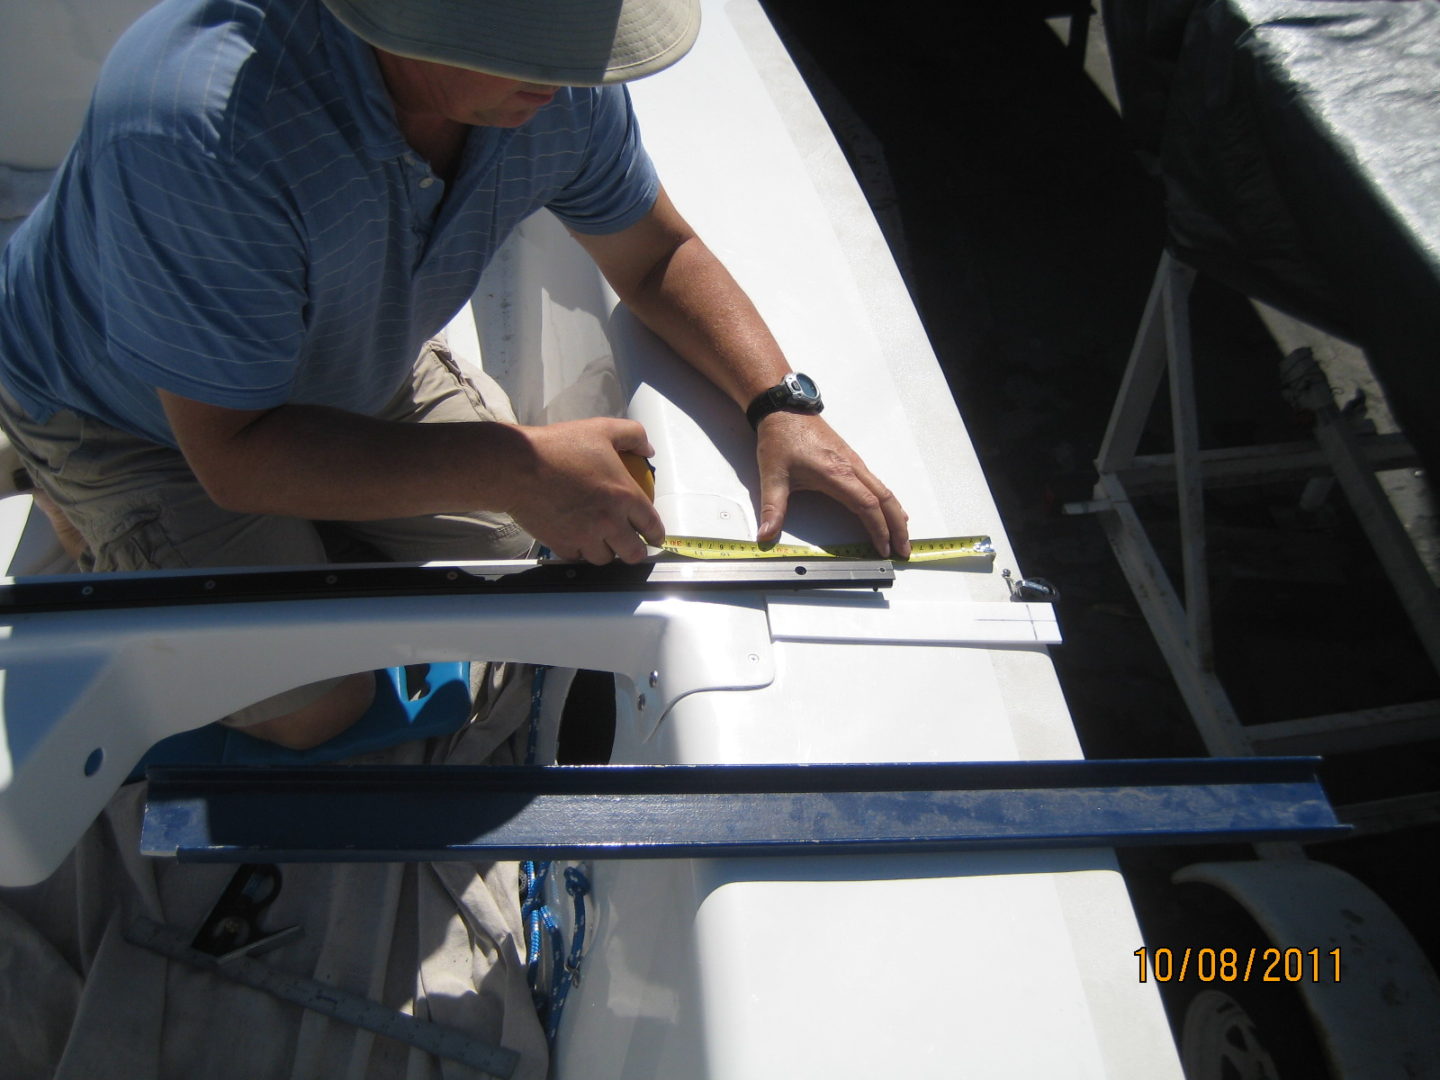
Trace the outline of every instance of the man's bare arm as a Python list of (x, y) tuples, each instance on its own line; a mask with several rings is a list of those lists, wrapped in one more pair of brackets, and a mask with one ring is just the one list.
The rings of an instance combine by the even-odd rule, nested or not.
[(366, 520), (485, 509), (505, 511), (560, 556), (604, 563), (616, 557), (635, 563), (647, 555), (641, 537), (658, 544), (664, 532), (658, 515), (625, 469), (619, 452), (653, 453), (642, 427), (633, 421), (605, 418), (534, 427), (485, 422), (432, 424), (388, 422), (321, 406), (287, 405), (264, 411), (232, 410), (158, 391), (181, 451), (216, 504), (238, 512), (285, 515), (318, 520)]
[[(743, 409), (759, 394), (778, 383), (791, 367), (750, 299), (685, 221), (662, 190), (651, 213), (625, 231), (601, 236), (574, 234), (627, 305), (652, 329)], [(909, 554), (908, 517), (898, 500), (822, 417), (778, 411), (760, 421), (756, 449), (761, 479), (759, 540), (779, 537), (791, 490), (817, 490), (834, 498), (860, 518), (878, 551), (905, 556)]]

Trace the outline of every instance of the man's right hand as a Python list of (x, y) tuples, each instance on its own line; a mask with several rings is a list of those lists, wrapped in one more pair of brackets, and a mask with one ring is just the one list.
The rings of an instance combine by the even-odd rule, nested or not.
[(636, 564), (647, 557), (646, 543), (659, 547), (665, 535), (660, 515), (628, 471), (620, 455), (625, 452), (648, 458), (655, 453), (641, 425), (631, 420), (597, 418), (520, 428), (532, 451), (513, 480), (513, 495), (505, 508), (516, 521), (558, 557), (604, 564), (616, 559)]

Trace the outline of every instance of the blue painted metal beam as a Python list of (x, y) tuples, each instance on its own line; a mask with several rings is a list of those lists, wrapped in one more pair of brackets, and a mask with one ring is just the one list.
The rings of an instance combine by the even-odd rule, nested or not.
[(152, 770), (141, 843), (144, 854), (212, 862), (469, 861), (512, 858), (687, 857), (915, 852), (1314, 839), (1344, 832), (1317, 779), (1315, 757), (998, 763), (712, 766), (465, 767), (159, 768)]

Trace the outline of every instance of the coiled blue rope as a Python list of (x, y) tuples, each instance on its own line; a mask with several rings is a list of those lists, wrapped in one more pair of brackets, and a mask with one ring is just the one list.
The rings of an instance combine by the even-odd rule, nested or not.
[(551, 868), (551, 863), (528, 860), (520, 863), (523, 887), (522, 918), (527, 929), (527, 976), (535, 1008), (543, 1023), (548, 1023), (551, 1010), (551, 993), (543, 984), (543, 962), (548, 944), (551, 958), (558, 958), (564, 947), (563, 936), (553, 914), (544, 899), (544, 892)]
[[(563, 932), (545, 900), (545, 891), (553, 865), (550, 861), (525, 860), (520, 863), (522, 892), (522, 919), (527, 931), (527, 977), (537, 1014), (545, 1027), (547, 1042), (553, 1050), (566, 1000), (571, 987), (579, 984), (586, 924), (586, 897), (592, 888), (587, 877), (578, 867), (566, 867), (564, 874), (566, 889), (574, 904), (574, 927), (568, 957), (565, 953)], [(541, 707), (547, 667), (538, 664), (533, 671), (525, 764), (534, 764), (537, 757)], [(550, 964), (549, 986), (544, 986), (544, 963), (547, 947)]]
[(547, 1043), (553, 1048), (558, 1031), (563, 1010), (570, 988), (579, 985), (586, 923), (586, 909), (585, 898), (590, 891), (590, 884), (587, 876), (579, 868), (571, 866), (565, 869), (566, 889), (574, 904), (574, 925), (569, 954), (563, 966), (559, 962), (558, 934), (556, 938), (557, 946), (553, 962), (548, 1016), (546, 1020)]

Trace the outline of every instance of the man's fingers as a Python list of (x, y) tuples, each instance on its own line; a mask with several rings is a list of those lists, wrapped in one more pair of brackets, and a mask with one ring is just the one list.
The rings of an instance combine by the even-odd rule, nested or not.
[(857, 478), (843, 489), (839, 501), (848, 506), (861, 521), (869, 535), (873, 545), (882, 558), (891, 555), (891, 539), (889, 526), (880, 496)]
[[(888, 542), (888, 550), (876, 543), (876, 548), (884, 555), (893, 555), (899, 558), (909, 558), (910, 546), (908, 530), (908, 516), (892, 491), (887, 487), (857, 459), (856, 466), (856, 477), (879, 502), (875, 509), (878, 514), (880, 525)], [(874, 540), (877, 529), (871, 527), (868, 519), (867, 526)]]
[(654, 506), (647, 501), (636, 500), (629, 508), (628, 518), (617, 518), (608, 514), (588, 520), (584, 534), (574, 538), (568, 545), (552, 546), (552, 550), (574, 552), (576, 557), (588, 562), (602, 565), (618, 559), (630, 564), (642, 563), (649, 555), (647, 545), (658, 547), (662, 545), (665, 535), (664, 524)]
[[(883, 557), (909, 558), (910, 550), (908, 517), (898, 499), (858, 458), (851, 455), (840, 467), (828, 469), (816, 478), (815, 489), (833, 498), (853, 513), (860, 520), (877, 552)], [(777, 518), (775, 532), (778, 536), (780, 522)]]
[(908, 529), (908, 515), (892, 492), (882, 500), (882, 508), (885, 514), (894, 556), (903, 559), (908, 559), (912, 551)]
[(643, 457), (654, 452), (641, 424), (627, 419), (595, 418), (527, 429), (534, 447), (537, 466), (528, 481), (517, 486), (515, 504), (509, 508), (513, 517), (558, 555), (603, 565), (618, 558), (632, 564), (647, 558), (646, 544), (661, 545), (665, 528), (642, 482), (649, 479), (648, 467), (643, 467)]
[(647, 541), (635, 532), (627, 529), (623, 534), (607, 537), (607, 543), (611, 548), (618, 559), (630, 564), (635, 564), (645, 560), (648, 556)]
[(780, 535), (784, 519), (788, 506), (789, 484), (787, 477), (771, 474), (762, 476), (760, 502), (760, 519), (757, 531), (757, 542), (766, 543), (776, 540)]
[(883, 557), (888, 557), (892, 550), (891, 519), (886, 510), (886, 503), (895, 501), (893, 494), (866, 468), (861, 460), (851, 452), (843, 455), (832, 453), (831, 459), (823, 470), (818, 471), (805, 486), (831, 497), (859, 518), (877, 552)]
[(652, 504), (647, 503), (633, 513), (630, 518), (630, 525), (639, 536), (651, 546), (660, 547), (666, 535), (664, 523)]
[(908, 557), (911, 551), (906, 514), (898, 499), (868, 468), (860, 457), (818, 416), (778, 413), (766, 418), (760, 426), (757, 447), (761, 475), (760, 524), (757, 535), (762, 542), (779, 538), (791, 490), (814, 490), (835, 500), (859, 518), (875, 549), (885, 556)]
[(585, 561), (597, 565), (606, 565), (614, 561), (615, 553), (608, 543), (601, 537), (595, 536), (587, 539), (582, 545), (580, 551), (580, 557)]
[(639, 422), (626, 419), (617, 419), (612, 422), (613, 426), (610, 434), (611, 442), (617, 452), (629, 452), (646, 459), (653, 457), (656, 451), (650, 442), (643, 426)]
[(663, 543), (665, 532), (658, 515), (652, 509), (649, 517), (638, 512), (627, 522), (592, 521), (590, 529), (583, 535), (573, 537), (570, 542), (549, 545), (557, 554), (564, 553), (569, 557), (600, 565), (608, 564), (616, 559), (632, 564), (644, 561), (649, 555), (647, 544), (658, 547)]

